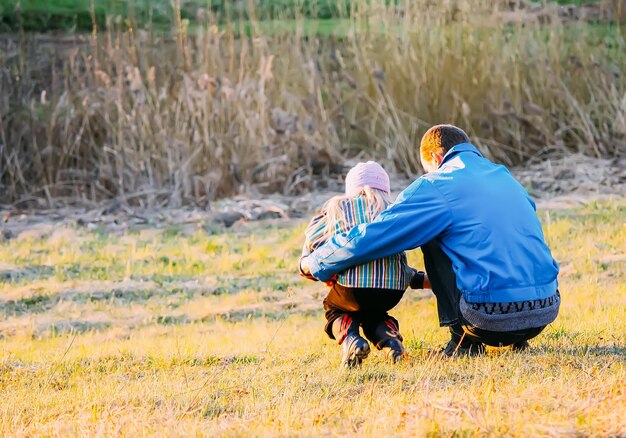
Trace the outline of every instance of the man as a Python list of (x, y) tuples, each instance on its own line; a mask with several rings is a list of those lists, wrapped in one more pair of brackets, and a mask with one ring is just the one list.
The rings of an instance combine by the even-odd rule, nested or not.
[(512, 346), (516, 349), (526, 349), (528, 340), (536, 336), (556, 318), (561, 303), (557, 285), (558, 266), (545, 242), (534, 204), (526, 191), (512, 176), (507, 169), (484, 158), (461, 129), (451, 125), (437, 125), (428, 130), (422, 139), (420, 147), (421, 161), (426, 173), (411, 184), (375, 221), (353, 228), (350, 233), (336, 236), (300, 262), (300, 271), (327, 282), (337, 273), (349, 267), (418, 247), (423, 250), (426, 272), (425, 285), (429, 282), (436, 297), (440, 325), (449, 327), (452, 337), (443, 351), (446, 356), (479, 354), (484, 352), (484, 344), (495, 346)]

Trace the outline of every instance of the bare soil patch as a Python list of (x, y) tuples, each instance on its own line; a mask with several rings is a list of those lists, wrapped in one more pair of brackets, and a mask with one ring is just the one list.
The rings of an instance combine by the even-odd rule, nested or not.
[[(224, 229), (233, 227), (245, 229), (249, 224), (260, 225), (287, 226), (293, 222), (309, 215), (321, 206), (326, 199), (343, 191), (343, 182), (339, 176), (329, 176), (325, 182), (328, 190), (311, 192), (300, 196), (268, 195), (249, 193), (211, 203), (207, 208), (190, 207), (180, 208), (143, 209), (114, 200), (97, 207), (60, 205), (50, 208), (24, 210), (10, 206), (0, 207), (3, 220), (1, 226), (0, 239), (13, 239), (36, 240), (46, 238), (58, 244), (78, 238), (74, 229), (80, 227), (110, 233), (123, 234), (130, 229), (145, 232), (161, 232), (166, 231), (189, 235), (203, 230), (210, 233), (217, 233)], [(626, 158), (598, 159), (585, 156), (581, 154), (552, 153), (549, 158), (531, 160), (525, 166), (512, 169), (514, 175), (536, 201), (539, 209), (558, 209), (576, 207), (591, 201), (612, 196), (623, 197), (626, 192)], [(411, 180), (395, 175), (392, 179), (392, 186), (397, 194), (410, 184)], [(23, 273), (11, 274), (5, 269), (3, 275), (27, 275)]]

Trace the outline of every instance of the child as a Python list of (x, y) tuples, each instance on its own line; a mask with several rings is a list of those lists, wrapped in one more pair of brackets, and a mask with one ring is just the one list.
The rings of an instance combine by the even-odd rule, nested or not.
[[(408, 267), (404, 252), (395, 255), (350, 268), (338, 274), (334, 281), (327, 283), (331, 288), (323, 303), (327, 322), (325, 330), (331, 339), (336, 339), (343, 348), (342, 365), (349, 368), (360, 364), (370, 351), (369, 343), (360, 336), (359, 327), (363, 328), (364, 336), (394, 362), (401, 360), (405, 354), (397, 320), (386, 312), (398, 304), (408, 286), (415, 288), (423, 288), (424, 273)], [(389, 176), (378, 163), (370, 161), (356, 165), (346, 175), (346, 190), (344, 195), (334, 197), (325, 203), (320, 212), (312, 219), (305, 232), (304, 257), (314, 251), (335, 234), (347, 233), (354, 227), (362, 223), (370, 222), (390, 204), (390, 187)], [(305, 277), (313, 279), (300, 271)]]

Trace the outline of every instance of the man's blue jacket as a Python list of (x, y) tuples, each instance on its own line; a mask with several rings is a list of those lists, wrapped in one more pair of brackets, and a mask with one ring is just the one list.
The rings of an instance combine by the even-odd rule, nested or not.
[(505, 167), (494, 163), (483, 157), (473, 145), (466, 143), (450, 148), (438, 169), (417, 179), (398, 196), (397, 200), (378, 216), (375, 221), (355, 227), (347, 234), (337, 235), (307, 257), (312, 276), (327, 282), (335, 274), (349, 267), (418, 247), (435, 239), (452, 261), (458, 287), (467, 302), (482, 303), (503, 303), (547, 298), (556, 292), (559, 268), (544, 240), (542, 229), (536, 214), (535, 205), (524, 188), (516, 181)]

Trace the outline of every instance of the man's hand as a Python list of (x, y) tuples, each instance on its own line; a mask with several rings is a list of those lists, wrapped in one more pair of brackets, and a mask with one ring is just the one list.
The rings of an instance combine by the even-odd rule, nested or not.
[(412, 271), (412, 276), (410, 281), (410, 285), (411, 289), (431, 289), (431, 284), (426, 273), (422, 271), (417, 271), (416, 269), (410, 268)]
[(432, 286), (428, 277), (428, 274), (426, 273), (424, 273), (423, 288), (424, 289), (432, 289)]
[(335, 274), (331, 279), (325, 282), (326, 285), (332, 288), (337, 282), (337, 274)]

